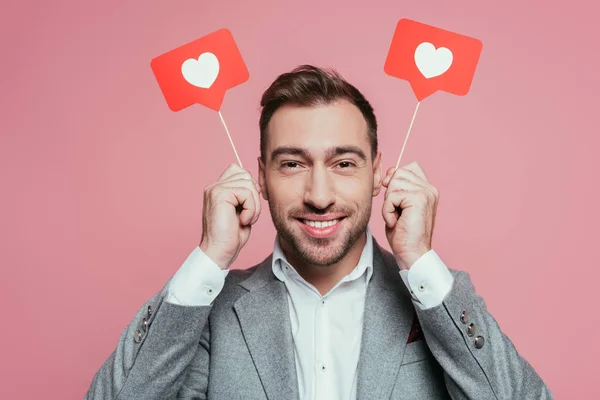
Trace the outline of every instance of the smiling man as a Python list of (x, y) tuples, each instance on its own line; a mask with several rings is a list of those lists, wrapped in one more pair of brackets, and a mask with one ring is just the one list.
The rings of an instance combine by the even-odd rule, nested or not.
[[(551, 399), (550, 391), (501, 330), (464, 272), (448, 268), (430, 246), (439, 194), (416, 162), (383, 173), (377, 141), (377, 124), (373, 109), (360, 92), (336, 73), (305, 65), (278, 77), (263, 95), (260, 123), (261, 154), (258, 160), (258, 180), (236, 165), (229, 166), (218, 180), (205, 188), (202, 239), (165, 287), (143, 306), (121, 336), (117, 348), (94, 376), (86, 399), (329, 399)], [(272, 253), (259, 265), (243, 270), (228, 270), (248, 239), (261, 211), (260, 195), (267, 201), (277, 234)], [(386, 192), (382, 212), (391, 253), (380, 247), (368, 228), (373, 199), (382, 189)]]

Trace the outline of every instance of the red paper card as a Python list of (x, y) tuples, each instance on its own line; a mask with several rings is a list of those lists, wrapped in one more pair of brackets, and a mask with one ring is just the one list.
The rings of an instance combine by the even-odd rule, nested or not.
[(178, 111), (196, 103), (201, 104), (219, 112), (226, 91), (248, 80), (249, 73), (232, 35), (228, 29), (221, 29), (157, 57), (151, 61), (151, 66), (158, 83), (170, 109), (174, 111)]
[(409, 81), (409, 82), (419, 102), (439, 90), (459, 95), (464, 95), (468, 93), (480, 55), (482, 48), (482, 44), (479, 40), (407, 19), (401, 19), (397, 25), (383, 71), (392, 76)]

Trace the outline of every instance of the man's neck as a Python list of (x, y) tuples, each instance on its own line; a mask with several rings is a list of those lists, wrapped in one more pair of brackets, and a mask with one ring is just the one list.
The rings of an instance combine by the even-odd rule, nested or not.
[(327, 266), (321, 266), (308, 264), (299, 259), (289, 248), (287, 244), (279, 241), (280, 246), (288, 261), (296, 270), (301, 277), (311, 284), (323, 295), (330, 291), (336, 284), (353, 270), (357, 266), (366, 243), (367, 235), (365, 231), (354, 244), (343, 258), (338, 263)]

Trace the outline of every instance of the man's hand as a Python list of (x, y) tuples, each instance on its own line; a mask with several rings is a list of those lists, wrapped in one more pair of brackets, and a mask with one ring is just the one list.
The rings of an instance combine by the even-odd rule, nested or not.
[(416, 260), (431, 249), (431, 244), (436, 210), (439, 198), (439, 191), (429, 183), (420, 165), (416, 161), (398, 169), (389, 168), (382, 184), (387, 188), (382, 209), (382, 214), (386, 224), (386, 235), (390, 246), (400, 268), (408, 270)]
[(203, 229), (200, 249), (222, 269), (227, 269), (233, 262), (249, 238), (252, 226), (258, 220), (260, 213), (260, 188), (249, 172), (233, 163), (226, 169), (217, 182), (206, 187), (204, 191), (203, 224)]

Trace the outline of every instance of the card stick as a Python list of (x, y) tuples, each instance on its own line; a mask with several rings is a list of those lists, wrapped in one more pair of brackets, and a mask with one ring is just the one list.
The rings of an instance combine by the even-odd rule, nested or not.
[(224, 127), (232, 147), (238, 162), (241, 168), (243, 168), (242, 162), (241, 161), (239, 157), (232, 139), (230, 135), (229, 131), (222, 115), (220, 111), (218, 111), (221, 121)]
[(420, 100), (417, 104), (410, 123), (407, 134), (406, 135), (404, 143), (402, 147), (401, 152), (397, 161), (397, 163), (395, 169), (398, 169), (399, 164), (406, 145), (415, 120), (415, 118), (417, 114), (418, 108), (419, 110)]

